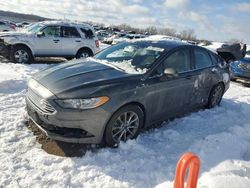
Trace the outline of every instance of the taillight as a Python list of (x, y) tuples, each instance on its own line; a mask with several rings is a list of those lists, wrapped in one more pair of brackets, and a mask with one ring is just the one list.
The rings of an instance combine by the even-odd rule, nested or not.
[(10, 27), (15, 30), (15, 25), (12, 25), (11, 23)]
[(95, 43), (95, 44), (98, 49), (100, 45), (99, 40), (96, 40)]

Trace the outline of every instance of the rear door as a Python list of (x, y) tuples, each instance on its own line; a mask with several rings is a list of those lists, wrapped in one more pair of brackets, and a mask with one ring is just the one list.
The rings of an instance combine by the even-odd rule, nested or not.
[[(151, 123), (166, 119), (182, 113), (186, 111), (192, 104), (192, 98), (194, 82), (195, 81), (191, 73), (190, 75), (191, 65), (190, 51), (188, 47), (187, 49), (179, 49), (170, 55), (160, 64), (155, 73), (145, 81), (145, 88), (146, 102), (149, 109), (151, 109)], [(173, 68), (178, 74), (177, 76), (169, 77), (163, 74), (163, 73), (166, 68)]]
[(208, 98), (211, 90), (213, 86), (217, 84), (220, 78), (219, 75), (219, 71), (218, 64), (213, 63), (211, 55), (206, 49), (198, 48), (200, 47), (196, 47), (194, 48), (193, 49), (193, 56), (194, 66), (193, 75), (196, 75), (196, 78), (194, 86), (194, 97), (196, 105), (197, 106), (201, 105), (202, 104), (207, 101)]
[(78, 50), (79, 49), (80, 49), (82, 45), (81, 44), (83, 41), (80, 34), (76, 28), (75, 27), (67, 26), (62, 26), (61, 28), (62, 38), (61, 43), (62, 41), (62, 50), (64, 55), (73, 56), (75, 56)]

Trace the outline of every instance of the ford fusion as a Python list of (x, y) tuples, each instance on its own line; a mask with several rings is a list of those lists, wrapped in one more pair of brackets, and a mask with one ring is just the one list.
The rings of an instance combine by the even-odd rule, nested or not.
[(204, 48), (179, 42), (171, 41), (146, 41), (141, 41), (121, 43), (111, 47), (99, 53), (93, 58), (81, 59), (54, 66), (40, 72), (32, 77), (28, 83), (28, 90), (26, 99), (28, 115), (33, 122), (52, 139), (68, 142), (81, 143), (94, 143), (96, 144), (105, 142), (110, 147), (117, 146), (121, 141), (136, 138), (141, 130), (148, 127), (153, 124), (191, 111), (205, 106), (211, 108), (220, 104), (223, 94), (229, 87), (229, 76), (228, 69), (217, 54)]

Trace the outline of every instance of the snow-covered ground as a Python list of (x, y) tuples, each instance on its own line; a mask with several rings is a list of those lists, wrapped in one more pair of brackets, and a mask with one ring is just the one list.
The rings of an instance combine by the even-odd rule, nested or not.
[(24, 124), (26, 120), (25, 111), (25, 91), (27, 79), (34, 73), (49, 65), (23, 65), (8, 63), (0, 63), (0, 186), (13, 188), (18, 187), (61, 187), (105, 187), (109, 188), (118, 187), (171, 187), (174, 176), (175, 166), (179, 158), (184, 152), (191, 151), (197, 154), (201, 159), (201, 172), (198, 184), (199, 188), (250, 188), (250, 89), (239, 84), (233, 83), (225, 95), (220, 107), (209, 110), (202, 110), (185, 117), (177, 119), (157, 129), (151, 130), (140, 135), (137, 139), (121, 144), (119, 148), (115, 149), (104, 148), (96, 151), (88, 151), (86, 155), (80, 158), (65, 158), (47, 154), (37, 142), (35, 136)]

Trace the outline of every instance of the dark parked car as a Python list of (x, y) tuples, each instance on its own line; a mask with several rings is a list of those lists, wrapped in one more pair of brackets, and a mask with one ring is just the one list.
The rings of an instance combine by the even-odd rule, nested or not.
[(238, 78), (248, 80), (250, 80), (250, 51), (247, 51), (246, 56), (247, 54), (247, 56), (239, 60), (235, 61), (231, 63), (230, 64), (230, 72), (231, 78), (232, 80), (236, 80)]
[(56, 140), (79, 143), (100, 143), (103, 141), (109, 146), (116, 146), (120, 141), (124, 141), (135, 138), (141, 130), (153, 124), (204, 106), (211, 108), (220, 104), (223, 94), (229, 87), (229, 71), (227, 66), (225, 66), (223, 60), (216, 54), (204, 48), (179, 42), (171, 41), (138, 41), (122, 43), (111, 47), (99, 53), (93, 58), (78, 60), (54, 66), (37, 74), (30, 79), (28, 84), (27, 101), (27, 108), (29, 116), (37, 125), (41, 129), (50, 137)]

